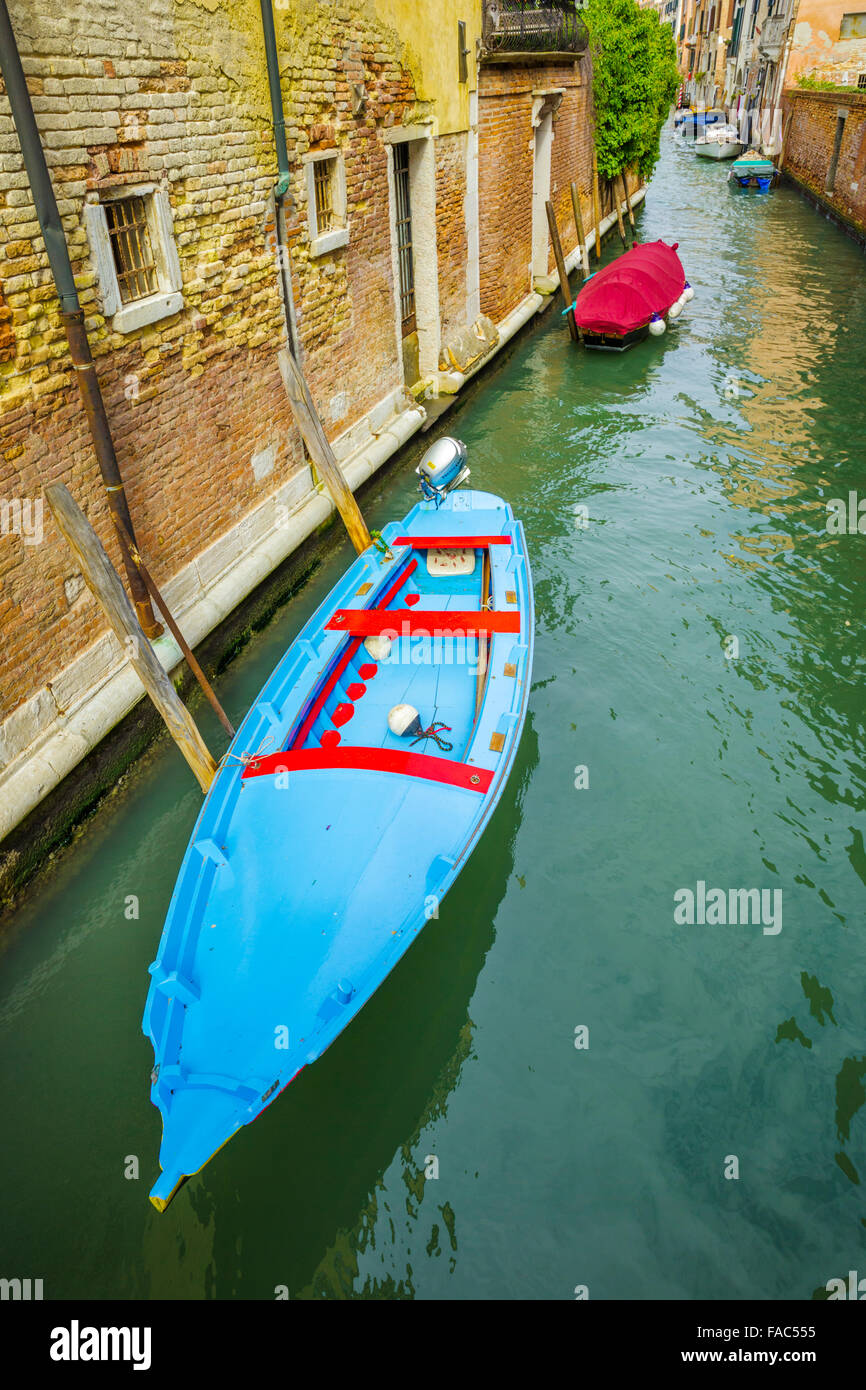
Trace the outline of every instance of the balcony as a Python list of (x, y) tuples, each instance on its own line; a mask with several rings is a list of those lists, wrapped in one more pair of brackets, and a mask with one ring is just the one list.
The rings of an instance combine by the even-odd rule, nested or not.
[(790, 16), (771, 16), (764, 21), (758, 41), (758, 51), (761, 57), (772, 62), (778, 62), (782, 51), (790, 21)]
[(481, 60), (489, 62), (532, 60), (564, 56), (572, 60), (585, 52), (589, 42), (587, 29), (579, 13), (581, 0), (549, 0), (544, 4), (531, 0), (484, 0)]

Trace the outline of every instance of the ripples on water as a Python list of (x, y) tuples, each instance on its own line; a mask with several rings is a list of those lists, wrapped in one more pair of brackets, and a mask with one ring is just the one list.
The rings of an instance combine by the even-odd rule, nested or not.
[[(863, 633), (861, 618), (866, 538), (827, 535), (825, 503), (864, 482), (866, 286), (862, 253), (787, 188), (763, 198), (728, 191), (725, 167), (697, 160), (664, 135), (663, 159), (638, 222), (642, 238), (676, 240), (697, 295), (670, 333), (618, 357), (573, 350), (557, 313), (519, 346), (452, 423), (468, 443), (475, 482), (506, 494), (527, 525), (538, 597), (538, 642), (532, 707), (517, 769), (492, 826), (434, 922), (353, 1027), (260, 1123), (235, 1139), (160, 1219), (145, 1201), (160, 1138), (147, 1090), (150, 1050), (138, 1033), (147, 973), (198, 798), (172, 749), (158, 747), (9, 926), (0, 1009), (6, 1106), (4, 1265), (45, 1277), (47, 1296), (269, 1297), (282, 1285), (295, 1297), (568, 1297), (583, 1283), (593, 1298), (804, 1298), (863, 1260), (866, 1045), (864, 1040)], [(700, 879), (717, 886), (782, 888), (784, 928), (675, 926), (673, 892)], [(221, 699), (238, 715), (345, 562), (345, 547), (219, 681)], [(408, 509), (414, 479), (409, 469), (381, 481), (366, 504), (374, 525)], [(140, 894), (141, 921), (124, 921), (123, 900)], [(142, 1180), (122, 1179), (126, 1155), (140, 1156)], [(576, 766), (589, 767), (589, 789), (574, 790)], [(589, 1027), (589, 1050), (574, 1049), (577, 1026)], [(722, 1176), (729, 1155), (739, 1158), (739, 1180)], [(588, 505), (589, 527), (575, 525), (575, 505)]]

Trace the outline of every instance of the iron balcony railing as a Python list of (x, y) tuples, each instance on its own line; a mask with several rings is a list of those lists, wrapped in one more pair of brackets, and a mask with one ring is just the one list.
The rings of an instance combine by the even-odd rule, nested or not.
[(492, 54), (551, 52), (581, 54), (588, 48), (588, 32), (579, 12), (582, 7), (581, 0), (548, 0), (542, 4), (535, 0), (484, 0), (483, 36), (482, 41), (485, 53)]
[(784, 14), (769, 17), (764, 20), (758, 44), (760, 56), (776, 63), (780, 57), (790, 23), (790, 16)]

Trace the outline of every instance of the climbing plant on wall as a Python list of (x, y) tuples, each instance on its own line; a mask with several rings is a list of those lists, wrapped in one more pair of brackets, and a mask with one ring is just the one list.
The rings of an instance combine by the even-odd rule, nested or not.
[(675, 44), (670, 26), (661, 24), (656, 10), (639, 8), (634, 0), (589, 0), (582, 12), (589, 31), (593, 70), (593, 91), (599, 171), (604, 178), (611, 178), (625, 168), (637, 169), (643, 178), (649, 178), (659, 156), (661, 128), (675, 96), (680, 80), (676, 64)]

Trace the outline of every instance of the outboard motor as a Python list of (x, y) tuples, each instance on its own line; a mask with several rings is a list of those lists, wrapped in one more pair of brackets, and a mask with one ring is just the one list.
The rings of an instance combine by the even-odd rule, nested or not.
[(449, 437), (443, 437), (435, 442), (425, 453), (416, 470), (420, 480), (420, 490), (425, 499), (434, 501), (437, 507), (448, 492), (460, 485), (470, 476), (470, 470), (466, 464), (466, 446), (462, 441)]

